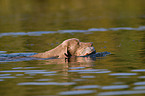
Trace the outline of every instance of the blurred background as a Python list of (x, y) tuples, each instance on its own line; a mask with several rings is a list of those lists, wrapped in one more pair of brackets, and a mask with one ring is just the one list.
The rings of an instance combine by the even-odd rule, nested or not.
[(26, 0), (22, 1), (18, 0), (14, 1), (10, 0), (1, 0), (0, 3), (1, 8), (0, 11), (0, 32), (16, 32), (25, 31), (23, 32), (32, 31), (44, 31), (68, 29), (81, 29), (85, 30), (89, 28), (98, 28), (102, 27), (105, 28), (126, 26), (130, 27), (137, 27), (144, 24), (145, 12), (144, 0), (137, 0), (139, 1), (133, 0), (103, 0), (68, 0), (54, 0)]

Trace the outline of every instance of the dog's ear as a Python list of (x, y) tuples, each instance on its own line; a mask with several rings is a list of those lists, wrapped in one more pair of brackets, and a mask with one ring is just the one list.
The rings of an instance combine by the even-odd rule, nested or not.
[(70, 58), (71, 56), (70, 51), (69, 53), (68, 49), (66, 53), (65, 54), (64, 52), (65, 58)]
[(73, 39), (69, 41), (68, 46), (68, 50), (70, 54), (70, 55), (75, 56), (76, 56), (76, 52), (79, 47), (79, 41), (75, 39)]
[(77, 48), (78, 48), (79, 44), (79, 40), (74, 38), (66, 40), (61, 44), (62, 49), (61, 47), (62, 50), (61, 52), (62, 54), (61, 53), (62, 57), (68, 58), (72, 56), (75, 56)]
[(59, 58), (65, 58), (63, 57), (68, 58), (71, 56), (71, 55), (68, 49), (68, 42), (65, 42), (65, 41), (58, 47), (62, 50), (60, 50), (61, 55), (60, 53)]
[(69, 51), (69, 46), (68, 42), (63, 46), (65, 51), (64, 52), (65, 58), (70, 58), (71, 56), (70, 52)]

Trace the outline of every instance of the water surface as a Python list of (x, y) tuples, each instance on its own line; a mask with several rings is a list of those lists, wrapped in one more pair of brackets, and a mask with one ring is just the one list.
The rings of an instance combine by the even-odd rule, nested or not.
[[(145, 31), (145, 16), (144, 9), (145, 11), (144, 0), (108, 0), (110, 1), (102, 0), (94, 0), (90, 2), (90, 0), (55, 0), (27, 0), (23, 1), (17, 0), (14, 2), (10, 0), (1, 0), (0, 3), (1, 8), (0, 11), (0, 77), (0, 95), (3, 96), (75, 96), (139, 96), (144, 96), (145, 94)], [(92, 42), (97, 52), (97, 57), (93, 58), (87, 57), (78, 57), (67, 62), (63, 59), (53, 59), (18, 58), (12, 59), (13, 57), (26, 56), (49, 50), (59, 45), (60, 43), (69, 38), (77, 38), (84, 42)], [(105, 52), (112, 53), (107, 55)]]

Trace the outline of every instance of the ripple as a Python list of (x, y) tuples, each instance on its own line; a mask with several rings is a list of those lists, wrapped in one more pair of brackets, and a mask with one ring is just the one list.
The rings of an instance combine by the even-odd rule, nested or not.
[(2, 53), (6, 53), (8, 51), (0, 51), (0, 55)]
[(88, 31), (108, 31), (108, 29), (104, 28), (92, 28), (88, 29)]
[(16, 85), (73, 85), (77, 83), (74, 82), (65, 82), (61, 83), (55, 82), (22, 82), (24, 83), (19, 83)]
[(128, 76), (133, 75), (137, 75), (137, 73), (113, 73), (108, 75), (117, 76)]
[(27, 32), (12, 32), (4, 33), (0, 33), (0, 37), (7, 36), (22, 36), (26, 35), (31, 36), (41, 36), (43, 34), (47, 34), (62, 33), (88, 33), (94, 31), (94, 32), (99, 31), (110, 31), (111, 29), (111, 31), (126, 30), (132, 30), (141, 31), (145, 30), (145, 26), (140, 26), (137, 28), (127, 27), (123, 27), (109, 28), (91, 28), (87, 30), (65, 30), (51, 31), (41, 31)]
[(108, 69), (89, 69), (87, 70), (70, 70), (67, 72), (84, 72), (97, 71), (103, 71)]
[(40, 67), (23, 67), (23, 69), (29, 69), (38, 68)]
[(110, 86), (103, 86), (102, 89), (122, 89), (130, 87), (127, 85), (112, 85)]
[(131, 71), (136, 72), (145, 72), (145, 69), (139, 69), (135, 70), (131, 70)]
[(24, 76), (24, 74), (16, 74), (16, 76)]
[(2, 79), (0, 79), (0, 81), (5, 81)]
[(70, 70), (67, 72), (72, 72), (85, 73), (107, 73), (112, 72), (107, 70), (108, 69), (89, 69), (87, 70)]
[(101, 71), (99, 72), (78, 72), (81, 73), (108, 73), (112, 71)]
[(39, 68), (37, 67), (16, 67), (14, 68), (11, 69), (28, 69)]
[(45, 74), (42, 76), (51, 76), (56, 75), (58, 74)]
[[(19, 72), (17, 73), (23, 72), (25, 74), (35, 75), (36, 74), (47, 74), (44, 76), (53, 75), (57, 75), (53, 73), (56, 73), (56, 71), (52, 71), (40, 70), (6, 70), (4, 71), (0, 71), (0, 73), (15, 73)], [(22, 76), (21, 74), (20, 76)]]
[(145, 76), (140, 76), (137, 78), (145, 78)]
[(37, 81), (49, 81), (54, 79), (36, 79), (38, 80), (34, 80)]
[(95, 78), (95, 76), (83, 76), (80, 78)]
[(0, 57), (10, 57), (23, 56), (30, 56), (38, 53), (12, 53), (10, 54), (0, 54)]
[(145, 89), (145, 86), (136, 86), (138, 87), (134, 87), (133, 89)]
[(141, 90), (135, 91), (137, 90), (133, 90), (129, 91), (118, 91), (106, 92), (102, 92), (98, 94), (98, 96), (102, 96), (113, 95), (124, 95), (137, 94), (141, 94), (145, 93), (145, 90)]
[(13, 76), (6, 76), (4, 77), (0, 77), (0, 78), (4, 79), (5, 78), (17, 78)]
[(10, 72), (10, 73), (17, 72), (25, 72), (25, 70), (7, 70), (3, 71), (0, 71), (1, 74), (1, 72), (3, 73), (7, 72), (5, 73)]
[(0, 81), (4, 81), (4, 79), (0, 79)]
[(72, 33), (77, 32), (81, 33), (88, 32), (88, 30), (60, 30), (57, 32), (64, 33)]
[(72, 81), (86, 81), (86, 79), (75, 79)]
[(46, 72), (42, 72), (40, 71), (41, 72), (34, 71), (29, 71), (24, 74), (45, 74), (52, 73), (50, 74), (55, 73), (57, 72), (55, 71)]
[(68, 91), (58, 93), (61, 95), (75, 95), (88, 94), (96, 92), (95, 90), (78, 90), (76, 91)]
[(4, 71), (0, 71), (1, 74), (1, 72), (3, 73), (7, 72), (5, 73), (10, 72), (10, 73), (13, 72), (11, 73), (16, 72), (25, 72), (29, 73), (33, 72), (31, 73), (36, 72), (43, 72), (47, 70), (6, 70)]
[(0, 76), (8, 76), (12, 74), (10, 74), (0, 74)]
[(100, 88), (100, 86), (96, 85), (86, 85), (82, 86), (77, 86), (73, 89), (87, 89), (90, 88), (88, 89), (93, 88)]
[(41, 36), (42, 34), (46, 34), (55, 33), (55, 31), (37, 31), (33, 32), (14, 32), (4, 33), (0, 33), (0, 37), (7, 36), (22, 36), (26, 35), (33, 36)]
[(14, 67), (16, 68), (11, 68), (14, 69), (22, 69), (24, 67)]
[(109, 29), (113, 31), (122, 30), (137, 30), (135, 28), (127, 27), (120, 27), (116, 28), (111, 28)]
[(82, 69), (87, 67), (71, 67), (68, 69)]
[(135, 83), (133, 84), (135, 85), (145, 85), (145, 82), (137, 82)]

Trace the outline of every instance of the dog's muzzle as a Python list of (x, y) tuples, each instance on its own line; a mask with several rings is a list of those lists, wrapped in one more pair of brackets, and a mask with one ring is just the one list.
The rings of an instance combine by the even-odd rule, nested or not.
[(96, 51), (94, 47), (88, 47), (84, 49), (80, 54), (80, 56), (85, 56), (90, 54)]

